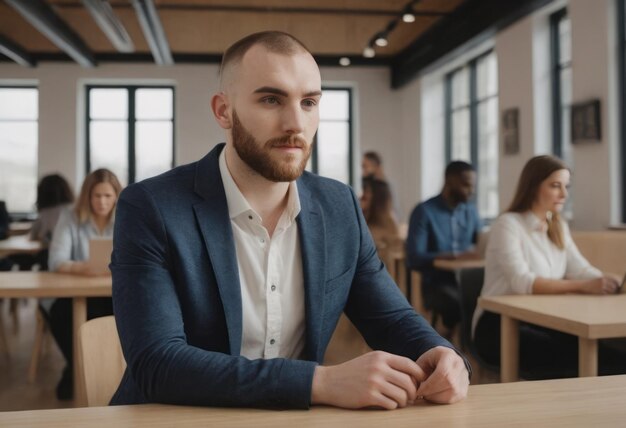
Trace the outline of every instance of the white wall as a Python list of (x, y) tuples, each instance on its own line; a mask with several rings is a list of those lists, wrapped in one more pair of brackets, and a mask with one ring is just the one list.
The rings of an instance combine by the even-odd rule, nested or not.
[(526, 161), (532, 156), (549, 152), (551, 148), (551, 106), (549, 68), (549, 14), (566, 5), (571, 20), (572, 54), (572, 85), (573, 103), (597, 99), (601, 101), (602, 142), (598, 143), (577, 144), (573, 146), (574, 170), (572, 182), (575, 193), (572, 226), (582, 230), (605, 229), (609, 224), (618, 222), (620, 201), (617, 120), (616, 47), (614, 2), (610, 0), (571, 0), (558, 2), (518, 22), (496, 35), (496, 46), (499, 68), (500, 113), (507, 108), (516, 107), (520, 109), (520, 136), (521, 146), (519, 155), (500, 155), (500, 207), (505, 208), (511, 198), (520, 171)]
[[(521, 169), (530, 157), (551, 152), (552, 138), (549, 15), (563, 7), (567, 7), (572, 25), (572, 66), (573, 82), (572, 91), (574, 103), (596, 99), (601, 101), (602, 142), (598, 143), (577, 144), (573, 146), (574, 170), (572, 182), (575, 193), (572, 226), (581, 230), (599, 230), (619, 221), (621, 199), (624, 192), (620, 187), (618, 113), (616, 20), (613, 0), (558, 0), (496, 34), (494, 39), (498, 65), (500, 118), (503, 111), (512, 108), (519, 108), (519, 128), (520, 152), (509, 156), (500, 149), (499, 170), (499, 204), (502, 210), (510, 204)], [(421, 154), (422, 159), (421, 197), (429, 197), (435, 190), (427, 181), (426, 176), (437, 173), (442, 164), (442, 148), (444, 141), (442, 116), (443, 84), (444, 73), (457, 65), (451, 61), (422, 76)], [(475, 49), (470, 41), (468, 49)]]
[[(40, 113), (39, 122), (39, 175), (58, 171), (68, 178), (75, 188), (84, 176), (84, 98), (85, 84), (110, 83), (132, 84), (137, 83), (173, 84), (176, 89), (176, 163), (180, 165), (199, 159), (215, 145), (224, 140), (223, 131), (215, 122), (210, 111), (210, 98), (217, 88), (217, 65), (178, 65), (170, 67), (159, 67), (149, 64), (103, 64), (94, 69), (84, 69), (72, 63), (41, 63), (37, 68), (29, 69), (10, 63), (0, 63), (0, 84), (35, 83), (39, 86)], [(389, 69), (385, 67), (326, 67), (321, 69), (324, 85), (354, 87), (354, 162), (355, 180), (360, 179), (360, 153), (364, 150), (378, 150), (385, 160), (390, 179), (395, 185), (402, 207), (405, 203), (404, 191), (416, 188), (404, 179), (405, 173), (410, 177), (415, 176), (418, 163), (407, 160), (402, 151), (416, 150), (417, 131), (409, 129), (403, 134), (401, 94), (390, 89)], [(406, 92), (417, 101), (420, 97), (412, 89)], [(408, 135), (412, 144), (406, 144), (403, 135)], [(417, 112), (411, 123), (417, 124)]]
[(503, 111), (512, 108), (519, 109), (518, 127), (520, 151), (516, 154), (504, 154), (504, 150), (499, 150), (499, 204), (502, 212), (511, 202), (515, 189), (517, 179), (526, 161), (535, 154), (534, 137), (533, 94), (533, 80), (532, 21), (529, 17), (514, 24), (505, 31), (498, 34), (495, 43), (495, 51), (498, 59), (499, 99), (500, 118)]

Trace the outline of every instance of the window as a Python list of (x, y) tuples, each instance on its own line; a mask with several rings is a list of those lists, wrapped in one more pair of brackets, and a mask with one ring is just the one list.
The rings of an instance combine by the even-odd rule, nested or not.
[(37, 179), (38, 142), (38, 90), (34, 87), (0, 87), (0, 200), (5, 200), (8, 210), (13, 214), (23, 214), (30, 213), (35, 210)]
[(491, 51), (471, 61), (466, 65), (448, 74), (445, 80), (445, 125), (446, 161), (461, 160), (471, 163), (477, 170), (477, 206), (482, 218), (495, 218), (499, 213), (498, 192), (498, 101), (497, 94), (498, 88), (497, 61), (495, 53)]
[(622, 213), (621, 217), (622, 223), (626, 223), (626, 196), (623, 195), (626, 191), (626, 0), (619, 0), (617, 3), (617, 11), (619, 46), (618, 62), (620, 103), (620, 136), (622, 149), (621, 150), (621, 175), (622, 184), (621, 188), (622, 200)]
[(551, 42), (552, 81), (553, 125), (553, 153), (565, 161), (569, 166), (573, 167), (572, 160), (570, 129), (570, 110), (572, 94), (571, 42), (571, 29), (570, 22), (565, 8), (550, 16)]
[(100, 168), (107, 168), (113, 171), (123, 184), (129, 184), (158, 174), (168, 170), (174, 166), (174, 87), (104, 86), (88, 86), (87, 91), (87, 158), (86, 162), (87, 172)]
[(325, 88), (321, 98), (319, 110), (320, 114), (320, 124), (315, 139), (315, 143), (308, 170), (320, 175), (338, 180), (346, 184), (352, 184), (352, 131), (351, 112), (352, 94), (350, 88)]

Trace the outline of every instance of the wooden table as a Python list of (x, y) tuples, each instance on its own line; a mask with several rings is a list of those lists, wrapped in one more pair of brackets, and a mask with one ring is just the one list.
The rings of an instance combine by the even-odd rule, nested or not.
[(8, 239), (0, 240), (0, 258), (12, 254), (35, 254), (42, 250), (41, 242), (30, 240), (28, 235), (19, 235), (17, 236), (10, 236)]
[(33, 222), (27, 221), (29, 222), (12, 222), (9, 224), (9, 228), (8, 232), (9, 236), (13, 236), (22, 235), (28, 234), (32, 228)]
[(87, 319), (87, 309), (86, 298), (91, 297), (110, 297), (112, 293), (112, 277), (89, 277), (49, 272), (27, 272), (0, 272), (0, 298), (73, 298), (73, 336), (74, 344), (73, 348), (74, 360), (74, 388), (77, 404), (86, 403), (82, 387), (79, 383), (79, 356), (77, 342), (79, 328)]
[(456, 272), (462, 269), (483, 268), (485, 265), (485, 259), (450, 260), (446, 259), (435, 259), (433, 262), (433, 266), (438, 269), (443, 270), (452, 271)]
[(471, 386), (468, 398), (464, 401), (453, 405), (435, 405), (419, 401), (416, 405), (392, 411), (372, 410), (351, 411), (327, 407), (314, 407), (310, 410), (298, 410), (284, 411), (253, 409), (232, 409), (153, 405), (120, 406), (11, 412), (0, 413), (0, 426), (16, 428), (25, 427), (87, 427), (121, 427), (146, 428), (165, 427), (240, 427), (273, 428), (291, 427), (308, 428), (358, 427), (369, 428), (392, 427), (444, 427), (448, 428), (529, 427), (592, 427), (596, 428), (624, 426), (626, 419), (626, 407), (623, 403), (626, 392), (626, 375), (605, 377), (568, 379)]
[(480, 298), (478, 303), (483, 309), (501, 314), (501, 378), (504, 383), (518, 380), (519, 352), (519, 322), (522, 321), (578, 336), (579, 344), (579, 376), (597, 376), (598, 368), (598, 339), (626, 337), (626, 294), (604, 296), (598, 295), (511, 295)]

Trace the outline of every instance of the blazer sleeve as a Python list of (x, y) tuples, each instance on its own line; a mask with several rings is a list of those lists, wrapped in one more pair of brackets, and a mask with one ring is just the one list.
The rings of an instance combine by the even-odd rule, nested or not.
[(186, 338), (183, 315), (176, 288), (185, 286), (173, 280), (166, 227), (154, 198), (141, 183), (128, 187), (121, 195), (117, 207), (111, 268), (113, 279), (113, 301), (118, 330), (130, 377), (147, 401), (183, 405), (307, 408), (310, 404), (311, 385), (316, 362), (281, 359), (249, 360), (244, 357), (209, 351), (189, 345)]
[(345, 310), (347, 315), (361, 333), (370, 347), (375, 350), (381, 350), (410, 358), (414, 360), (433, 347), (444, 346), (453, 349), (463, 358), (469, 373), (471, 374), (471, 367), (467, 359), (435, 331), (423, 317), (417, 314), (392, 279), (377, 254), (375, 246), (363, 217), (356, 198), (352, 192), (352, 200), (359, 231), (360, 249), (355, 273)]

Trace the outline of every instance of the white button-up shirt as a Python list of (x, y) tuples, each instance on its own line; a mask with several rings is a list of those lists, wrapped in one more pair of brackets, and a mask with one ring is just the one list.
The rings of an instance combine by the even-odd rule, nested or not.
[(271, 240), (267, 230), (262, 224), (262, 218), (254, 211), (237, 186), (229, 172), (224, 149), (219, 158), (220, 172), (226, 196), (236, 250), (242, 301), (242, 338), (241, 355), (250, 359), (289, 358), (302, 358), (305, 341), (305, 323), (304, 290), (301, 253), (296, 218), (301, 209), (297, 187), (295, 181), (289, 184), (287, 205), (277, 224)]
[[(572, 239), (567, 223), (562, 221), (565, 248), (561, 250), (548, 238), (546, 224), (529, 211), (524, 213), (505, 213), (498, 218), (491, 228), (486, 252), (485, 281), (481, 292), (481, 296), (492, 296), (518, 294), (532, 294), (533, 283), (537, 277), (552, 279), (590, 279), (602, 276), (602, 272), (592, 266), (580, 253)], [(473, 320), (474, 329), (484, 310), (477, 307)]]

